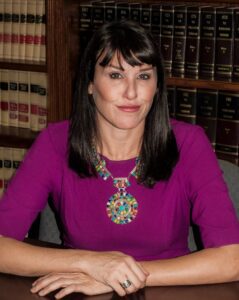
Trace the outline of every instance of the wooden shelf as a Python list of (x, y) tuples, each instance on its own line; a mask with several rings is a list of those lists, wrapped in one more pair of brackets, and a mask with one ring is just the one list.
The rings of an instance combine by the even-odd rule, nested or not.
[(177, 87), (194, 88), (214, 89), (222, 90), (233, 91), (239, 92), (239, 82), (218, 81), (209, 80), (197, 79), (186, 78), (169, 77), (166, 81), (168, 85), (177, 86)]
[(35, 132), (29, 129), (21, 128), (6, 126), (0, 126), (0, 138), (1, 136), (0, 142), (0, 146), (5, 147), (27, 148), (29, 148), (35, 139), (39, 132)]
[(47, 70), (47, 68), (46, 63), (43, 62), (41, 63), (33, 61), (17, 60), (1, 60), (0, 63), (0, 69), (4, 69), (17, 70), (25, 71), (42, 72), (46, 72)]

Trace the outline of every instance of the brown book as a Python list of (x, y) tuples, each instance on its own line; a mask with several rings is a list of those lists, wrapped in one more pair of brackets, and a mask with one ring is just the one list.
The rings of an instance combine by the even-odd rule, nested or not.
[(191, 6), (187, 7), (187, 31), (186, 40), (185, 61), (185, 77), (188, 77), (197, 79), (199, 76), (199, 57), (200, 35), (200, 20), (201, 8), (198, 6)]
[(104, 8), (104, 4), (102, 2), (96, 1), (94, 2), (92, 2), (92, 26), (93, 30), (95, 30), (100, 27), (104, 24), (104, 12), (105, 12)]
[(231, 80), (232, 78), (233, 52), (234, 30), (234, 16), (233, 18), (234, 13), (233, 8), (218, 8), (216, 14), (216, 40), (215, 63), (215, 79)]
[(234, 24), (234, 50), (233, 67), (233, 80), (239, 81), (239, 9), (235, 9), (234, 18), (235, 23)]
[(111, 1), (104, 1), (104, 5), (105, 11), (104, 15), (105, 19), (105, 23), (115, 21), (116, 17), (116, 13), (115, 2), (110, 0)]
[(203, 7), (201, 10), (201, 26), (200, 33), (199, 68), (199, 77), (202, 78), (209, 79), (213, 79), (214, 77), (215, 52), (216, 34), (216, 7)]
[(218, 112), (217, 129), (216, 148), (216, 152), (220, 154), (221, 153), (229, 156), (233, 159), (238, 158), (239, 132), (239, 93), (237, 92), (219, 91), (218, 98)]
[(167, 97), (169, 112), (170, 117), (175, 118), (176, 112), (176, 90), (175, 86), (168, 86), (167, 89)]
[(195, 88), (182, 88), (180, 87), (176, 89), (176, 118), (183, 121), (193, 124), (196, 124), (196, 111), (197, 105), (196, 107), (197, 95), (197, 89)]
[(179, 5), (174, 7), (174, 23), (173, 40), (173, 44), (172, 65), (172, 75), (178, 77), (184, 77), (185, 71), (185, 59), (186, 39), (187, 17), (187, 7), (183, 5)]
[(174, 18), (174, 6), (172, 5), (164, 5), (164, 3), (161, 7), (161, 20), (160, 41), (160, 45), (162, 56), (164, 61), (165, 71), (169, 77), (172, 75), (172, 63), (173, 43), (173, 38)]
[(218, 96), (218, 90), (198, 89), (197, 92), (197, 102), (196, 123), (199, 125), (204, 129), (213, 147), (214, 148), (215, 148), (216, 142), (217, 124)]

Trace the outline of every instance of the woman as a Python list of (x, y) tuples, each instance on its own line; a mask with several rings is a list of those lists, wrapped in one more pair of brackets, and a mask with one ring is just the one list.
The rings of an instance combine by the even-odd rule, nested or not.
[[(59, 289), (56, 295), (58, 299), (76, 291), (91, 295), (114, 291), (122, 296), (146, 286), (216, 283), (239, 280), (239, 225), (215, 156), (205, 135), (199, 127), (176, 121), (169, 121), (165, 91), (163, 65), (157, 46), (149, 33), (139, 26), (128, 21), (106, 24), (94, 35), (83, 56), (71, 120), (51, 125), (40, 134), (11, 183), (0, 204), (0, 271), (27, 276), (41, 276), (34, 283), (31, 291), (42, 296)], [(62, 222), (64, 244), (71, 249), (48, 249), (27, 245), (18, 240), (23, 239), (36, 215), (45, 207), (49, 193), (53, 198), (54, 204)], [(191, 254), (187, 245), (188, 229), (191, 221), (199, 226), (204, 249)]]

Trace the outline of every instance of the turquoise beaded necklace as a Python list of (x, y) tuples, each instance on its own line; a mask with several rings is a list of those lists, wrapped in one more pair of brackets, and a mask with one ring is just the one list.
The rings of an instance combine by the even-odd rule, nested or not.
[(131, 222), (135, 219), (138, 212), (138, 204), (135, 198), (129, 193), (125, 190), (131, 185), (129, 180), (131, 176), (134, 176), (136, 179), (139, 178), (139, 172), (140, 158), (137, 156), (134, 167), (127, 177), (119, 177), (115, 178), (107, 168), (105, 160), (101, 158), (99, 154), (94, 150), (94, 165), (97, 172), (102, 179), (106, 180), (110, 177), (113, 181), (113, 186), (119, 190), (110, 197), (108, 201), (106, 206), (106, 210), (107, 214), (111, 221), (117, 224), (127, 224)]

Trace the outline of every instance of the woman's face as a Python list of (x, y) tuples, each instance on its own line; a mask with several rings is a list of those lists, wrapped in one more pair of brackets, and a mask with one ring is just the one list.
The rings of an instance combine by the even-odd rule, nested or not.
[(132, 129), (141, 127), (144, 128), (145, 120), (153, 102), (153, 99), (157, 89), (157, 73), (156, 68), (147, 64), (143, 64), (139, 66), (130, 66), (120, 55), (120, 63), (117, 55), (115, 54), (109, 65), (102, 67), (99, 63), (103, 60), (100, 58), (96, 64), (94, 78), (93, 82), (89, 85), (88, 90), (89, 94), (92, 94), (97, 110), (97, 121), (99, 126), (104, 125), (124, 130)]

